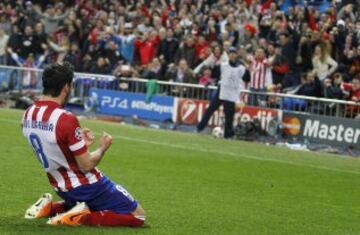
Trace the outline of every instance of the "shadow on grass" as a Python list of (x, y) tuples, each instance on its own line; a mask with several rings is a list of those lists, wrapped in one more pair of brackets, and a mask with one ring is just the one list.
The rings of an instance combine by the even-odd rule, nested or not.
[(138, 228), (124, 227), (111, 227), (89, 226), (79, 226), (73, 227), (61, 225), (57, 226), (51, 226), (46, 224), (47, 219), (28, 220), (21, 218), (17, 216), (10, 216), (6, 217), (0, 217), (0, 234), (78, 234), (89, 234), (90, 232), (93, 234), (117, 234), (121, 233), (125, 234), (136, 234), (148, 231), (152, 225), (146, 224), (142, 227)]

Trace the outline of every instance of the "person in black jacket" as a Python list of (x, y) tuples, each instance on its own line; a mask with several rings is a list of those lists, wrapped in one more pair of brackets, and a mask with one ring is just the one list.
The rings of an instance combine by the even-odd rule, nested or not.
[(305, 81), (304, 82), (300, 88), (296, 93), (298, 95), (308, 96), (317, 97), (321, 97), (322, 93), (322, 90), (321, 83), (318, 77), (312, 72), (308, 72), (306, 75)]
[[(317, 97), (321, 97), (322, 93), (322, 88), (321, 83), (318, 77), (312, 72), (308, 72), (308, 73), (302, 75), (301, 82), (301, 84), (297, 87), (295, 89), (292, 93), (296, 95), (307, 96)], [(304, 110), (307, 106), (307, 101), (302, 99), (292, 98), (285, 97), (283, 101), (283, 106), (284, 110)]]
[(118, 49), (117, 44), (112, 40), (110, 40), (107, 44), (107, 48), (103, 50), (103, 56), (108, 59), (109, 63), (111, 69), (114, 69), (117, 64), (120, 60), (123, 60), (123, 58), (120, 53)]
[(37, 22), (35, 26), (35, 30), (34, 35), (36, 35), (38, 41), (37, 44), (38, 47), (37, 50), (40, 54), (43, 54), (45, 51), (47, 47), (47, 44), (48, 34), (46, 34), (44, 30), (44, 26), (41, 22)]
[(285, 74), (283, 81), (283, 85), (284, 87), (288, 87), (295, 86), (299, 84), (299, 81), (297, 73), (296, 58), (297, 57), (296, 48), (293, 43), (288, 34), (286, 33), (281, 33), (279, 37), (280, 48), (281, 52), (281, 57), (284, 58), (287, 63), (289, 70), (287, 74)]
[[(350, 97), (350, 92), (345, 90), (344, 86), (343, 77), (341, 73), (336, 73), (333, 77), (333, 79), (324, 79), (323, 95), (325, 98), (334, 99), (344, 100)], [(327, 115), (332, 115), (337, 113), (335, 112), (339, 112), (342, 107), (337, 105), (334, 103), (328, 103), (325, 108), (325, 111)]]
[(343, 87), (343, 79), (341, 74), (340, 73), (336, 73), (333, 77), (333, 80), (329, 79), (325, 79), (324, 82), (323, 94), (325, 98), (334, 99), (344, 100), (345, 99), (350, 95)]
[(188, 36), (177, 51), (176, 56), (176, 63), (179, 63), (182, 59), (186, 60), (187, 63), (192, 70), (195, 66), (195, 42), (193, 37), (189, 36)]
[(162, 39), (159, 44), (158, 49), (158, 54), (163, 61), (164, 61), (165, 65), (167, 65), (171, 63), (174, 63), (174, 56), (178, 50), (179, 44), (178, 40), (175, 37), (174, 39), (174, 34), (172, 29), (168, 29), (167, 32), (166, 38)]
[(32, 27), (28, 24), (25, 28), (24, 33), (18, 35), (17, 45), (12, 45), (8, 47), (11, 48), (13, 52), (17, 53), (20, 57), (25, 58), (26, 58), (31, 54), (35, 55), (35, 57), (37, 57), (39, 53), (38, 48), (40, 48), (39, 43), (40, 42), (37, 36), (35, 35), (34, 35)]

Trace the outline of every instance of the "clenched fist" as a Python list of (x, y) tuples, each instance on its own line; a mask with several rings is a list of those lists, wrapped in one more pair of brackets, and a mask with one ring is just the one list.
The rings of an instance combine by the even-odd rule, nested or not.
[(100, 138), (100, 147), (104, 152), (111, 146), (112, 142), (112, 136), (109, 134), (105, 132), (103, 132), (102, 136)]

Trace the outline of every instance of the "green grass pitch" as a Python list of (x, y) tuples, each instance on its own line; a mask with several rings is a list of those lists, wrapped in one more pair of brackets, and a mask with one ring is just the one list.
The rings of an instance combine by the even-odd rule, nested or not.
[(4, 109), (0, 110), (0, 234), (152, 234), (156, 235), (163, 234), (265, 234), (284, 235), (307, 234), (319, 235), (326, 234), (360, 234), (360, 164), (359, 159), (307, 152), (292, 151), (285, 149), (244, 142), (219, 140), (208, 136), (149, 129), (95, 121), (81, 121), (82, 125), (93, 129), (99, 135), (103, 129), (112, 134), (114, 138), (112, 147), (103, 159), (99, 167), (109, 177), (125, 187), (136, 198), (140, 201), (147, 213), (147, 225), (140, 229), (118, 228), (47, 226), (45, 219), (28, 221), (23, 218), (25, 209), (31, 204), (44, 192), (52, 192), (44, 172), (21, 133), (20, 122), (22, 112)]

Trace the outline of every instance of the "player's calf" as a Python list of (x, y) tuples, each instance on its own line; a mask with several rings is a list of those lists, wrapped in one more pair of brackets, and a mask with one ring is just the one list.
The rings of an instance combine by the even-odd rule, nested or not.
[(143, 225), (145, 221), (145, 217), (143, 209), (141, 207), (136, 209), (134, 213), (128, 214), (121, 214), (114, 212), (110, 210), (98, 211), (90, 211), (86, 204), (84, 202), (78, 204), (70, 210), (66, 212), (49, 219), (48, 224), (53, 225), (63, 225), (76, 226), (80, 225), (97, 226), (120, 226), (135, 227), (139, 227)]
[(141, 227), (145, 222), (145, 212), (139, 203), (137, 207), (132, 213), (127, 214), (123, 214), (115, 212), (110, 210), (102, 211), (93, 211), (90, 213), (84, 215), (81, 219), (81, 224), (91, 226), (118, 226), (137, 227)]
[(83, 216), (81, 220), (83, 225), (96, 226), (117, 226), (136, 227), (140, 227), (144, 224), (145, 220), (145, 216), (143, 215), (124, 214), (120, 214), (112, 211), (96, 211)]

